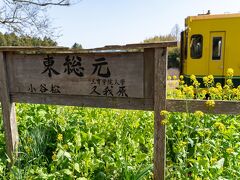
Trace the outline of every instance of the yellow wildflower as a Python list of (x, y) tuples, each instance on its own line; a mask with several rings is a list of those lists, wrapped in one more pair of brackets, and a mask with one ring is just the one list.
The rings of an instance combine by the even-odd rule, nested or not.
[(173, 77), (173, 80), (176, 80), (177, 78), (177, 76), (175, 74)]
[(184, 76), (182, 75), (180, 75), (179, 79), (182, 80), (184, 79)]
[(57, 160), (57, 157), (56, 152), (53, 152), (52, 159), (53, 161)]
[(29, 154), (30, 154), (31, 151), (30, 147), (26, 146), (24, 148), (28, 155)]
[(234, 95), (238, 95), (239, 94), (239, 90), (235, 88), (233, 88), (232, 91)]
[(227, 71), (227, 75), (228, 77), (232, 77), (234, 73), (234, 70), (232, 68), (228, 68)]
[(32, 143), (33, 141), (34, 140), (30, 137), (28, 137), (27, 140), (28, 143)]
[(214, 164), (217, 160), (218, 159), (214, 157), (210, 160), (211, 164)]
[(180, 141), (178, 144), (178, 146), (183, 147), (185, 147), (188, 143), (184, 141)]
[(232, 154), (234, 152), (233, 148), (227, 148), (226, 151), (228, 154)]
[(62, 141), (63, 139), (63, 135), (62, 134), (58, 134), (57, 139), (58, 141)]
[(190, 78), (193, 82), (194, 81), (196, 80), (196, 76), (195, 75), (191, 75)]
[(165, 116), (169, 115), (169, 112), (165, 110), (162, 110), (160, 113), (160, 115)]
[(180, 80), (179, 83), (180, 85), (184, 85), (185, 81), (184, 80)]
[(212, 100), (207, 100), (206, 103), (207, 107), (210, 107), (211, 108), (215, 106), (215, 102)]
[(182, 133), (181, 131), (177, 131), (176, 133), (178, 137), (180, 137)]
[(194, 115), (199, 118), (203, 117), (204, 115), (205, 114), (201, 111), (195, 111)]
[(204, 95), (208, 94), (207, 93), (207, 91), (206, 90), (202, 90), (201, 94), (202, 93)]
[(166, 119), (163, 119), (161, 122), (162, 125), (166, 125), (170, 122)]
[(203, 77), (203, 82), (206, 87), (208, 84), (208, 77), (206, 76)]
[(167, 76), (167, 80), (171, 80), (172, 79), (171, 76)]
[(63, 147), (66, 151), (68, 148), (68, 144), (64, 144)]
[(196, 88), (200, 86), (200, 83), (196, 80), (193, 81), (193, 86), (197, 87)]
[(233, 86), (233, 84), (232, 79), (228, 79), (227, 78), (226, 83), (228, 86)]
[(218, 128), (220, 131), (224, 131), (226, 128), (224, 124), (220, 122), (216, 122), (215, 124), (214, 122), (214, 127)]
[(213, 75), (208, 75), (208, 83), (211, 84), (213, 83), (214, 79)]
[(224, 87), (222, 88), (226, 89), (230, 89), (229, 85), (224, 85)]
[(222, 87), (221, 83), (217, 83), (216, 85), (216, 89), (217, 88), (219, 92), (222, 92)]
[(221, 87), (221, 83), (217, 82), (216, 85), (217, 89), (219, 87)]

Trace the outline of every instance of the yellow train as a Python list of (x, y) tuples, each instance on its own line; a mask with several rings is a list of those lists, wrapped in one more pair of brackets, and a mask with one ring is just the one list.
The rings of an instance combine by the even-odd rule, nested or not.
[(234, 68), (234, 75), (233, 80), (236, 86), (240, 84), (240, 18), (240, 13), (235, 14), (209, 15), (209, 14), (194, 16), (190, 16), (185, 19), (185, 30), (181, 34), (181, 72), (184, 76), (186, 81), (189, 82), (190, 75), (195, 74), (200, 80), (203, 76), (210, 75), (214, 75), (215, 79), (215, 82), (219, 82), (224, 83), (224, 76), (228, 68)]

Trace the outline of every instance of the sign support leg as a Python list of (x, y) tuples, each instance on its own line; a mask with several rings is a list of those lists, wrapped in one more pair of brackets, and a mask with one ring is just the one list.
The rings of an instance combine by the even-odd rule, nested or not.
[(166, 109), (166, 80), (167, 58), (167, 48), (155, 48), (154, 59), (155, 64), (154, 75), (154, 179), (157, 180), (164, 180), (165, 178), (165, 173), (166, 143), (165, 130), (166, 132), (165, 126), (161, 124), (161, 121), (165, 118), (160, 115), (160, 111)]
[(18, 142), (18, 134), (16, 118), (15, 105), (15, 103), (11, 102), (8, 87), (8, 82), (7, 73), (6, 69), (7, 69), (5, 61), (4, 54), (0, 52), (0, 94), (3, 119), (3, 123), (5, 134), (6, 144), (7, 154), (8, 156), (11, 160), (11, 165), (13, 162), (14, 158), (14, 154), (17, 148)]

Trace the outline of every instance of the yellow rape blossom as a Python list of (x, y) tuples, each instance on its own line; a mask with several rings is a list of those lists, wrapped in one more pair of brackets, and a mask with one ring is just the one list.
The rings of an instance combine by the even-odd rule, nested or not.
[(197, 88), (199, 87), (201, 83), (200, 83), (196, 80), (193, 81), (193, 85), (196, 89)]
[(57, 160), (57, 157), (56, 152), (53, 152), (52, 159), (53, 161)]
[(224, 131), (226, 128), (224, 124), (220, 122), (216, 122), (215, 124), (214, 122), (214, 127), (218, 128), (220, 131)]
[(208, 75), (208, 83), (211, 84), (214, 82), (214, 78), (213, 75)]
[(226, 151), (228, 154), (232, 154), (234, 152), (233, 148), (227, 148)]
[(58, 141), (62, 141), (63, 139), (63, 135), (62, 134), (58, 134), (57, 139)]
[(191, 75), (190, 78), (193, 82), (194, 81), (196, 80), (196, 76), (195, 75)]
[(64, 144), (63, 147), (66, 151), (67, 150), (69, 146), (67, 145), (69, 144)]
[(166, 125), (170, 122), (166, 119), (163, 119), (161, 122), (162, 125)]
[(208, 86), (208, 77), (206, 76), (203, 77), (203, 82), (205, 86)]
[(199, 118), (203, 117), (204, 115), (205, 114), (201, 111), (195, 111), (194, 115)]
[(233, 84), (232, 79), (227, 79), (226, 82), (227, 85), (231, 87), (232, 85), (233, 87)]
[(165, 110), (162, 110), (160, 113), (160, 115), (164, 116), (168, 116), (169, 114), (169, 112)]
[(30, 147), (26, 146), (24, 148), (28, 155), (29, 154), (30, 154), (31, 151)]
[(228, 68), (227, 71), (226, 75), (229, 77), (232, 77), (234, 73), (234, 70), (232, 68)]
[(206, 103), (207, 107), (211, 108), (215, 106), (215, 102), (212, 100), (207, 100)]

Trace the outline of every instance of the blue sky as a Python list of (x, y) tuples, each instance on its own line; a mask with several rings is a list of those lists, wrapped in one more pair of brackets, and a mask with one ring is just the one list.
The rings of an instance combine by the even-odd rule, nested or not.
[(162, 35), (170, 33), (174, 25), (178, 24), (182, 30), (184, 27), (184, 18), (190, 15), (196, 15), (200, 13), (206, 13), (209, 9), (213, 14), (232, 13), (240, 13), (240, 1), (234, 0), (83, 0), (76, 4), (70, 7), (56, 7), (49, 9), (48, 14), (53, 20), (53, 26), (58, 27), (61, 35), (57, 40), (58, 44), (64, 46), (71, 46), (76, 42), (81, 44), (85, 48), (89, 48), (100, 47), (106, 45), (136, 43), (140, 42), (147, 38), (157, 35)]

